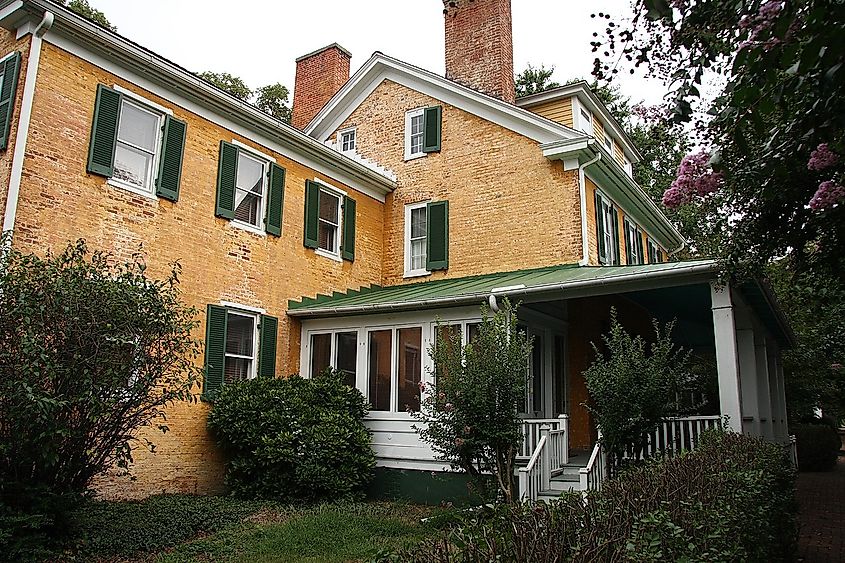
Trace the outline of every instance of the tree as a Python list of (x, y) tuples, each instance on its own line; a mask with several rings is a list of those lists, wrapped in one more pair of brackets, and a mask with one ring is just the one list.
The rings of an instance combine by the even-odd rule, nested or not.
[(632, 446), (637, 457), (646, 443), (647, 435), (656, 429), (662, 419), (677, 414), (676, 395), (682, 387), (689, 355), (673, 345), (671, 334), (674, 323), (669, 323), (661, 330), (660, 325), (654, 320), (655, 340), (649, 345), (641, 336), (628, 333), (617, 319), (616, 311), (612, 308), (610, 332), (602, 336), (604, 350), (592, 342), (595, 358), (583, 374), (591, 402), (587, 407), (594, 416), (602, 434), (601, 439), (612, 459), (620, 463), (625, 451)]
[(530, 357), (531, 343), (524, 333), (516, 330), (516, 307), (505, 300), (501, 309), (491, 317), (486, 307), (482, 311), (482, 321), (474, 341), (462, 347), (460, 331), (438, 323), (436, 341), (429, 351), (434, 362), (435, 384), (427, 388), (421, 384), (422, 403), (420, 411), (412, 414), (421, 424), (415, 427), (422, 440), (428, 442), (438, 457), (451, 463), (453, 467), (475, 477), (488, 473), (495, 475), (498, 491), (507, 502), (515, 501), (514, 477), (515, 459), (523, 439), (518, 406), (524, 401), (526, 369)]
[(65, 0), (60, 0), (61, 5), (66, 5), (68, 9), (97, 24), (112, 31), (117, 31), (117, 28), (110, 23), (103, 12), (92, 7), (87, 0), (70, 0), (70, 3)]
[(240, 77), (234, 76), (228, 73), (218, 73), (209, 71), (197, 73), (197, 76), (237, 98), (242, 101), (248, 101), (252, 98), (253, 92)]
[[(32, 504), (50, 504), (50, 499), (76, 499), (85, 492), (93, 477), (112, 467), (127, 468), (132, 458), (131, 445), (139, 442), (154, 450), (154, 443), (138, 434), (142, 428), (153, 427), (166, 432), (165, 408), (177, 401), (190, 400), (202, 370), (195, 363), (200, 344), (192, 335), (197, 326), (195, 309), (182, 305), (179, 289), (179, 267), (175, 264), (169, 276), (159, 281), (148, 278), (142, 255), (136, 255), (128, 263), (118, 264), (112, 255), (90, 251), (82, 240), (58, 254), (39, 257), (5, 246), (0, 263), (0, 469), (0, 510), (29, 510)], [(45, 508), (58, 511), (61, 503)]]
[[(592, 43), (597, 56), (593, 75), (604, 80), (612, 79), (620, 70), (615, 61), (622, 60), (665, 80), (670, 90), (673, 120), (694, 125), (704, 152), (688, 156), (663, 201), (674, 208), (718, 193), (720, 212), (729, 219), (720, 255), (735, 274), (760, 272), (770, 260), (787, 255), (797, 270), (826, 271), (840, 280), (845, 270), (845, 169), (845, 46), (845, 3), (838, 0), (754, 0), (746, 3), (729, 0), (701, 0), (697, 1), (635, 0), (632, 13), (621, 26), (604, 13), (596, 15), (607, 24), (603, 36)], [(712, 82), (711, 77), (725, 85), (711, 102), (702, 100), (702, 84)]]
[(554, 72), (554, 66), (547, 69), (542, 64), (538, 67), (534, 67), (529, 63), (526, 69), (515, 76), (515, 89), (517, 98), (559, 87), (559, 83), (550, 80)]
[(248, 87), (242, 78), (226, 73), (220, 73), (209, 71), (197, 73), (197, 76), (207, 81), (218, 88), (245, 102), (251, 102), (261, 111), (285, 123), (290, 123), (291, 110), (288, 104), (289, 92), (285, 86), (279, 83), (261, 87), (254, 91)]

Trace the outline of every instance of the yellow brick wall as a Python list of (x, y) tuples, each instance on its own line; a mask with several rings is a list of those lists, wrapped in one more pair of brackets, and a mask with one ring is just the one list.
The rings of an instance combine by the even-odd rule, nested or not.
[[(384, 237), (385, 259), (382, 278), (385, 284), (403, 283), (404, 269), (404, 205), (429, 199), (449, 201), (449, 269), (415, 281), (489, 273), (577, 262), (580, 258), (581, 241), (577, 171), (564, 172), (561, 162), (552, 162), (544, 158), (536, 142), (471, 114), (390, 81), (383, 81), (338, 129), (356, 126), (357, 152), (393, 170), (398, 175), (398, 188), (387, 198)], [(441, 152), (404, 162), (404, 114), (408, 110), (438, 104), (443, 106)]]
[(572, 104), (571, 96), (563, 99), (551, 101), (528, 108), (532, 112), (569, 127), (573, 127)]
[[(285, 317), (287, 300), (381, 281), (384, 204), (202, 118), (45, 42), (41, 59), (14, 241), (19, 249), (39, 253), (62, 248), (69, 241), (84, 237), (92, 248), (110, 251), (123, 258), (143, 244), (151, 277), (165, 276), (170, 262), (179, 261), (183, 269), (181, 287), (185, 301), (201, 310), (197, 337), (204, 337), (205, 305), (225, 300), (263, 308), (280, 320), (276, 373), (284, 376), (299, 370), (299, 324)], [(188, 123), (179, 202), (152, 200), (106, 184), (106, 179), (85, 172), (97, 83), (124, 86), (173, 111), (175, 117)], [(100, 491), (107, 496), (137, 497), (163, 491), (219, 492), (223, 474), (220, 456), (206, 430), (207, 404), (182, 404), (168, 410), (169, 433), (144, 432), (157, 446), (155, 455), (137, 450), (131, 479), (112, 475), (99, 482)], [(287, 170), (282, 237), (258, 236), (214, 216), (219, 141), (235, 138), (271, 155)], [(356, 261), (339, 263), (303, 247), (304, 181), (316, 177), (345, 190), (357, 200)]]
[(8, 144), (5, 151), (0, 152), (0, 225), (1, 227), (5, 212), (13, 155), (23, 93), (24, 78), (26, 71), (31, 36), (28, 35), (16, 41), (14, 33), (0, 28), (0, 59), (17, 50), (21, 52), (21, 59), (18, 86), (17, 84), (15, 107), (12, 113)]

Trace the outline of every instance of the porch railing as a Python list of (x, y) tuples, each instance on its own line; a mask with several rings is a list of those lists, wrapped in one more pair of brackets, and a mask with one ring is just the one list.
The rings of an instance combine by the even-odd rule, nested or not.
[(585, 491), (601, 489), (603, 481), (607, 479), (609, 471), (607, 455), (604, 450), (602, 442), (598, 441), (595, 446), (589, 459), (587, 465), (579, 470), (580, 484), (580, 490)]
[(541, 428), (544, 424), (550, 426), (551, 430), (563, 430), (568, 436), (568, 415), (562, 414), (555, 418), (535, 418), (531, 419), (527, 418), (522, 420), (522, 428), (523, 440), (517, 458), (524, 460), (530, 458), (537, 448), (539, 440), (541, 436)]
[(542, 472), (543, 464), (541, 460), (547, 441), (547, 436), (542, 436), (538, 441), (536, 446), (526, 466), (518, 469), (519, 497), (521, 501), (536, 501), (542, 488), (543, 478)]
[(788, 435), (788, 441), (785, 445), (786, 448), (788, 448), (788, 453), (791, 464), (793, 469), (798, 470), (797, 444), (795, 435)]
[(695, 416), (675, 418), (664, 420), (655, 431), (648, 435), (646, 443), (642, 451), (637, 453), (632, 446), (623, 457), (627, 459), (642, 459), (657, 456), (672, 457), (684, 450), (693, 450), (698, 444), (702, 433), (707, 430), (720, 427), (722, 418), (718, 415), (710, 415), (708, 416)]
[(518, 469), (519, 500), (536, 501), (541, 492), (549, 490), (552, 477), (560, 472), (568, 462), (568, 428), (566, 424), (566, 418), (563, 417), (561, 427), (553, 428), (548, 421), (539, 427), (540, 436), (526, 466)]

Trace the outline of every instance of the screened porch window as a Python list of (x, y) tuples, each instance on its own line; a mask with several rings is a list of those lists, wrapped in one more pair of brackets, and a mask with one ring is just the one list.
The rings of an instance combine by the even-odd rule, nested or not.
[(342, 372), (344, 384), (356, 388), (357, 354), (357, 343), (358, 335), (357, 331), (348, 331), (332, 333), (320, 333), (312, 334), (310, 340), (311, 355), (310, 370), (311, 377), (316, 376), (331, 368)]

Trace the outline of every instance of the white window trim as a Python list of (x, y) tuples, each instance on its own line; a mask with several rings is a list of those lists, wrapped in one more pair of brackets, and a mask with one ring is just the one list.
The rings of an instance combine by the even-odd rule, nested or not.
[[(593, 123), (594, 117), (592, 113), (585, 105), (581, 103), (577, 96), (573, 96), (572, 100), (573, 120), (573, 124), (575, 129), (587, 135), (595, 136), (595, 127)], [(584, 131), (583, 117), (581, 112), (582, 110), (588, 114), (589, 131)]]
[(381, 326), (377, 325), (366, 327), (364, 331), (364, 340), (366, 348), (366, 364), (367, 368), (364, 379), (366, 390), (363, 394), (369, 402), (369, 382), (370, 350), (369, 341), (370, 333), (391, 330), (391, 359), (390, 400), (389, 410), (385, 411), (381, 410), (373, 412), (385, 414), (405, 414), (410, 417), (409, 413), (399, 409), (399, 400), (398, 396), (399, 384), (399, 329), (419, 328), (421, 333), (420, 368), (420, 381), (425, 383), (427, 348), (425, 323), (416, 323), (396, 324)]
[(229, 301), (222, 300), (219, 301), (219, 305), (228, 309), (235, 309), (251, 313), (259, 314), (261, 315), (266, 314), (266, 309), (262, 308)]
[[(631, 250), (636, 250), (636, 246), (631, 239), (631, 235), (638, 236), (640, 241), (642, 238), (643, 232), (635, 222), (626, 217), (624, 220), (625, 228), (626, 254), (626, 265), (631, 264)], [(641, 265), (647, 263), (644, 256), (638, 256), (638, 260), (635, 265)]]
[(231, 144), (235, 145), (241, 149), (251, 153), (253, 154), (251, 155), (259, 158), (273, 163), (277, 162), (275, 158), (270, 155), (260, 151), (257, 149), (236, 139), (232, 139)]
[[(665, 252), (660, 245), (656, 243), (648, 236), (647, 245), (647, 250), (646, 250), (649, 254), (649, 263), (663, 263), (663, 253)], [(651, 248), (654, 248), (659, 259), (657, 262), (651, 262)]]
[[(416, 209), (426, 207), (430, 200), (405, 205), (404, 245), (404, 278), (408, 278), (426, 276), (432, 273), (425, 268), (417, 269), (411, 269), (411, 212)], [(428, 233), (426, 233), (426, 240), (427, 242)]]
[[(357, 128), (353, 126), (337, 131), (336, 141), (338, 150), (344, 154), (349, 153), (357, 153)], [(343, 150), (343, 136), (349, 133), (354, 133), (354, 145), (352, 149), (347, 150)]]
[[(231, 312), (238, 315), (251, 317), (253, 320), (253, 352), (251, 359), (250, 371), (247, 375), (247, 379), (253, 379), (257, 377), (257, 366), (259, 359), (260, 320), (264, 310), (249, 306), (224, 301), (220, 301), (220, 305), (225, 307), (227, 316)], [(245, 357), (227, 353), (224, 345), (224, 367), (226, 357)]]
[[(609, 237), (614, 243), (611, 248), (606, 245), (606, 253), (607, 263), (603, 265), (613, 265), (617, 260), (621, 262), (619, 254), (619, 246), (620, 240), (617, 238), (614, 242), (613, 239), (613, 224), (611, 219), (607, 225), (602, 224), (606, 239)], [(607, 203), (611, 211), (618, 214), (619, 209), (613, 200), (606, 195), (602, 190), (597, 189), (602, 201)], [(601, 220), (604, 221), (605, 217), (604, 209), (602, 209), (600, 215)], [(611, 249), (613, 252), (612, 256), (609, 254)], [(623, 235), (625, 228), (623, 222)]]
[[(422, 107), (407, 111), (405, 114), (405, 132), (404, 136), (405, 140), (404, 160), (407, 161), (427, 156), (426, 152), (411, 153), (411, 118), (424, 114), (426, 108)], [(424, 135), (423, 137), (423, 145), (424, 143)]]
[[(268, 168), (269, 162), (263, 162), (262, 176), (263, 186), (263, 190), (259, 212), (259, 220), (262, 224), (266, 220), (267, 202), (269, 198), (269, 193)], [(261, 227), (234, 218), (229, 221), (230, 226), (241, 229), (260, 236), (266, 237), (266, 231)], [(248, 156), (257, 159), (271, 158), (243, 144), (233, 140), (233, 143), (244, 149)], [(237, 194), (237, 177), (235, 180), (235, 194)]]
[[(173, 112), (130, 91), (115, 85), (115, 89), (119, 90), (132, 102), (139, 105), (148, 107), (143, 108), (152, 113), (158, 113), (158, 123), (156, 133), (155, 150), (152, 163), (149, 189), (141, 188), (133, 184), (117, 178), (113, 176), (106, 178), (106, 184), (115, 187), (125, 190), (148, 199), (158, 201), (158, 196), (156, 190), (156, 182), (158, 177), (161, 154), (163, 129), (164, 123), (164, 114), (168, 114), (172, 115)], [(118, 141), (116, 134), (115, 141), (115, 153)], [(123, 101), (121, 101), (121, 106), (119, 112), (122, 112), (122, 107)]]
[(113, 84), (113, 89), (130, 98), (134, 101), (150, 107), (155, 110), (168, 115), (173, 116), (173, 111), (170, 109), (148, 99), (140, 95), (133, 91), (123, 87), (117, 84)]
[[(327, 183), (320, 179), (315, 177), (314, 180), (319, 186), (321, 191), (325, 191), (330, 193), (339, 197), (338, 214), (338, 219), (336, 235), (336, 243), (337, 252), (333, 253), (319, 247), (315, 248), (315, 253), (319, 255), (333, 260), (342, 264), (343, 260), (341, 255), (342, 251), (341, 247), (343, 240), (342, 241), (343, 217), (343, 210), (344, 200), (347, 195), (345, 191)], [(319, 234), (319, 223), (320, 221), (318, 212), (318, 236)]]

